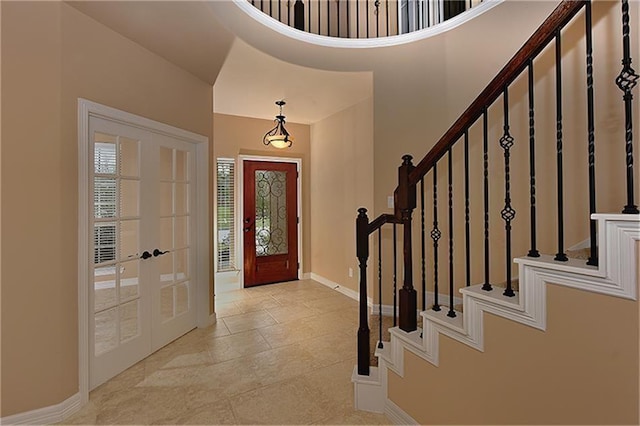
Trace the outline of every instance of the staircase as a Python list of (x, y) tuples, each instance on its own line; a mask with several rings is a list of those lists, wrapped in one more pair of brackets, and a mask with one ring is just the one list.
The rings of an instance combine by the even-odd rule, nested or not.
[[(597, 104), (594, 93), (593, 14), (591, 1), (563, 1), (416, 166), (407, 154), (398, 170), (399, 183), (394, 195), (394, 214), (383, 214), (369, 222), (366, 209), (360, 208), (356, 224), (357, 254), (360, 264), (360, 327), (358, 331), (358, 364), (353, 373), (357, 409), (385, 413), (398, 424), (436, 423), (626, 423), (638, 421), (638, 407), (626, 402), (640, 398), (637, 383), (638, 338), (610, 339), (629, 320), (638, 328), (638, 258), (640, 254), (640, 217), (635, 201), (633, 158), (633, 90), (639, 77), (631, 66), (629, 2), (623, 0), (614, 11), (598, 3), (598, 18), (615, 16), (622, 24), (622, 70), (607, 88), (598, 87), (598, 94), (618, 90), (624, 112), (622, 141), (596, 140)], [(563, 339), (568, 343), (575, 332), (576, 346), (592, 352), (606, 348), (611, 364), (635, 358), (635, 371), (619, 372), (611, 370), (603, 377), (585, 360), (586, 378), (576, 376), (573, 366), (562, 367), (571, 353), (570, 349), (545, 365), (546, 354), (521, 359), (522, 363), (507, 361), (499, 367), (482, 352), (492, 352), (491, 357), (506, 357), (505, 353), (519, 354), (524, 345), (546, 347), (545, 337), (521, 327), (513, 328), (498, 317), (545, 332), (547, 341), (553, 341), (559, 332), (548, 330), (548, 318), (556, 318), (560, 309), (548, 294), (567, 288), (577, 304), (594, 296), (576, 294), (575, 290), (601, 295), (602, 306), (621, 306), (610, 311), (591, 310)], [(585, 50), (585, 142), (588, 176), (583, 191), (566, 190), (564, 178), (573, 171), (563, 166), (574, 163), (566, 147), (563, 84), (572, 84), (561, 76), (565, 52), (561, 49), (564, 34), (574, 34), (580, 26)], [(554, 111), (555, 121), (536, 120), (537, 64), (544, 54), (554, 58), (555, 99), (543, 108)], [(370, 367), (367, 291), (375, 290), (373, 312), (394, 317), (389, 341), (382, 341), (382, 321), (375, 351), (379, 366)], [(596, 143), (605, 143), (622, 151), (620, 173), (624, 180), (596, 178)], [(584, 220), (584, 234), (589, 236), (589, 255), (587, 261), (567, 256), (565, 227)], [(466, 371), (469, 382), (487, 380), (487, 374), (459, 360), (505, 369), (486, 389), (445, 379), (442, 371)], [(623, 185), (626, 198), (620, 213), (600, 214), (595, 189), (614, 192)], [(512, 122), (518, 108), (509, 102), (510, 92), (521, 101), (528, 101), (528, 144), (523, 144)], [(540, 383), (508, 383), (507, 377), (526, 377), (527, 363), (542, 378), (548, 370), (568, 377), (551, 378), (546, 391), (532, 391)], [(580, 338), (593, 317), (603, 317), (602, 324), (615, 324), (601, 334), (603, 345), (582, 346)], [(508, 393), (521, 393), (527, 404), (520, 407), (512, 395), (494, 395), (496, 403), (470, 394), (469, 389), (501, 390), (497, 383)], [(470, 178), (473, 144), (482, 145), (482, 183)], [(370, 287), (366, 280), (372, 234), (378, 281)], [(554, 150), (545, 149), (538, 135), (543, 124), (555, 129)], [(495, 347), (506, 339), (520, 343), (498, 355), (489, 350), (488, 339)], [(528, 149), (528, 170), (523, 170), (515, 153), (520, 144)], [(553, 165), (554, 180), (535, 174), (541, 166)], [(496, 161), (503, 163), (498, 186), (489, 166)], [(601, 405), (589, 404), (588, 392), (603, 392)], [(583, 381), (585, 389), (576, 402), (562, 391), (575, 392)], [(518, 191), (516, 179), (526, 172), (528, 179), (524, 190)], [(503, 155), (491, 156), (488, 145), (497, 141)], [(494, 216), (501, 217), (504, 227), (498, 241)], [(552, 193), (554, 203), (541, 204), (543, 190)], [(504, 269), (496, 273), (495, 252), (504, 260)], [(502, 337), (491, 333), (495, 327), (512, 332)], [(464, 214), (455, 213), (453, 206), (463, 200)], [(412, 226), (414, 209), (420, 213), (419, 226)], [(481, 206), (470, 202), (471, 194), (484, 199)], [(502, 134), (491, 134), (497, 121), (502, 128)], [(413, 256), (415, 241), (419, 240), (420, 256)], [(635, 387), (622, 377), (635, 376)], [(576, 213), (579, 204), (587, 205), (587, 211)], [(398, 269), (402, 270), (402, 288), (398, 282)], [(515, 408), (502, 410), (500, 401)], [(474, 351), (455, 348), (460, 343)], [(595, 321), (593, 336), (600, 335)], [(612, 302), (607, 296), (628, 301)], [(483, 245), (473, 240), (481, 234)], [(504, 203), (496, 208), (495, 198)], [(447, 361), (446, 354), (458, 354)], [(610, 129), (608, 139), (617, 133)], [(394, 250), (384, 247), (390, 241)], [(564, 198), (571, 191), (571, 202)], [(400, 239), (403, 249), (395, 248)]]

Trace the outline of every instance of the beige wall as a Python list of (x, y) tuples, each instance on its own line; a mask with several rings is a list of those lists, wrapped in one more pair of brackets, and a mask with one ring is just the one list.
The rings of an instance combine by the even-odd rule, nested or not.
[[(358, 264), (355, 255), (355, 220), (358, 208), (371, 205), (373, 201), (373, 104), (371, 98), (313, 124), (311, 128), (311, 191), (311, 230), (312, 240), (311, 255), (313, 267), (312, 272), (355, 291), (358, 291)], [(352, 268), (353, 276), (349, 278), (348, 269)]]
[[(302, 261), (303, 273), (312, 272), (311, 247), (311, 195), (310, 127), (306, 125), (286, 122), (286, 128), (293, 136), (295, 140), (291, 148), (283, 150), (263, 145), (262, 140), (264, 134), (274, 126), (273, 121), (215, 113), (214, 118), (214, 145), (213, 158), (236, 158), (240, 155), (253, 155), (262, 156), (298, 158), (302, 160), (302, 249), (303, 257)], [(237, 244), (242, 244), (240, 239)]]
[(543, 332), (490, 314), (485, 314), (485, 351), (481, 353), (447, 337), (440, 336), (440, 364), (437, 368), (406, 351), (404, 380), (392, 372), (389, 376), (389, 392), (391, 400), (422, 424), (638, 424), (638, 369), (639, 319), (637, 302), (557, 286), (547, 286), (548, 313), (547, 330)]
[(59, 403), (78, 392), (77, 277), (77, 98), (81, 97), (211, 137), (212, 87), (101, 25), (63, 3), (2, 2), (2, 110), (4, 114), (2, 132), (2, 294), (2, 417)]

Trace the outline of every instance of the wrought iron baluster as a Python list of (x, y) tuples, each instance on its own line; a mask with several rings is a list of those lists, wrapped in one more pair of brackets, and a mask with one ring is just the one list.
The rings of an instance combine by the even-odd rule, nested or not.
[(470, 286), (471, 279), (470, 262), (470, 212), (469, 189), (469, 141), (468, 130), (466, 130), (464, 136), (464, 175), (465, 197), (465, 256), (466, 278), (466, 286)]
[(410, 5), (409, 4), (409, 0), (407, 0), (406, 17), (406, 24), (407, 22), (406, 32), (409, 33), (410, 31), (410, 22), (409, 9)]
[(375, 0), (374, 5), (375, 8), (374, 13), (376, 16), (376, 37), (379, 37), (379, 10), (380, 2), (379, 0)]
[(331, 14), (330, 9), (331, 1), (327, 0), (327, 36), (331, 36), (330, 25), (330, 18)]
[(346, 0), (346, 10), (347, 30), (347, 38), (350, 38), (351, 36), (351, 32), (350, 13), (350, 8), (351, 8), (350, 4), (350, 0)]
[(341, 37), (340, 26), (340, 0), (336, 0), (337, 10), (337, 37)]
[(448, 154), (448, 195), (449, 213), (448, 217), (449, 231), (449, 309), (447, 316), (452, 318), (456, 316), (453, 305), (454, 305), (454, 298), (453, 294), (454, 290), (454, 256), (453, 230), (454, 232), (453, 223), (453, 184), (452, 161), (452, 149), (449, 147)]
[(500, 145), (504, 151), (505, 175), (505, 206), (501, 212), (501, 218), (505, 221), (506, 241), (506, 288), (503, 294), (509, 297), (515, 296), (512, 286), (511, 253), (511, 222), (515, 217), (516, 213), (511, 205), (510, 182), (510, 150), (514, 143), (514, 138), (510, 135), (509, 128), (508, 87), (505, 87), (503, 96), (504, 108), (504, 133), (500, 140)]
[(490, 268), (489, 255), (490, 251), (489, 236), (489, 174), (488, 169), (489, 165), (488, 156), (488, 113), (486, 107), (483, 112), (483, 176), (484, 220), (484, 281), (482, 289), (486, 291), (490, 291), (493, 289), (490, 283)]
[(321, 16), (320, 18), (321, 12), (321, 6), (319, 2), (317, 7), (318, 13), (317, 11), (318, 19), (318, 29), (317, 27), (318, 35), (322, 34), (321, 33)]
[(309, 1), (308, 12), (308, 29), (309, 33), (312, 33), (312, 10), (311, 5), (312, 1), (311, 0)]
[(360, 38), (360, 0), (356, 0), (356, 38)]
[(393, 225), (393, 326), (395, 327), (397, 324), (397, 237), (396, 222)]
[(282, 22), (282, 4), (281, 0), (278, 0), (278, 21)]
[(536, 229), (536, 194), (535, 187), (536, 183), (535, 174), (535, 130), (534, 95), (534, 77), (533, 58), (529, 60), (528, 69), (528, 90), (529, 112), (529, 143), (530, 175), (530, 229), (531, 247), (528, 253), (528, 257), (541, 257), (536, 247), (536, 238), (537, 234)]
[(441, 308), (438, 302), (439, 297), (438, 280), (438, 242), (441, 237), (441, 232), (438, 228), (437, 187), (437, 164), (434, 164), (433, 169), (433, 210), (434, 214), (433, 221), (433, 227), (431, 233), (431, 237), (433, 241), (434, 253), (434, 304), (432, 308), (435, 311), (440, 311)]
[(560, 261), (567, 261), (568, 259), (564, 251), (564, 224), (563, 191), (563, 135), (562, 112), (562, 84), (561, 49), (561, 43), (560, 30), (556, 30), (555, 43), (556, 75), (556, 112), (557, 130), (556, 135), (557, 141), (556, 146), (557, 156), (557, 205), (558, 227), (558, 252), (553, 260)]
[(383, 348), (382, 337), (382, 330), (383, 326), (382, 315), (382, 249), (381, 226), (378, 230), (378, 288), (379, 296), (378, 294), (379, 308), (379, 339), (378, 348)]
[[(593, 79), (593, 65), (592, 16), (592, 12), (591, 1), (587, 1), (585, 8), (586, 57), (587, 89), (587, 108), (588, 130), (588, 142), (589, 200), (590, 216), (596, 212), (595, 171), (595, 135), (594, 102)], [(596, 221), (589, 218), (590, 230), (590, 256), (587, 262), (587, 265), (598, 266), (598, 259), (596, 239)]]
[(426, 255), (425, 240), (425, 213), (424, 190), (424, 177), (420, 181), (420, 188), (421, 222), (421, 278), (422, 300), (422, 310), (426, 310), (426, 276), (425, 259)]
[(390, 25), (389, 6), (389, 0), (385, 0), (386, 11), (385, 16), (386, 14), (386, 36), (390, 36)]
[(640, 212), (634, 202), (633, 152), (632, 143), (633, 138), (632, 107), (632, 101), (633, 97), (632, 92), (640, 77), (631, 66), (632, 62), (630, 51), (630, 38), (629, 9), (628, 0), (622, 0), (623, 59), (622, 60), (623, 69), (616, 79), (616, 84), (624, 93), (623, 97), (625, 108), (625, 141), (626, 165), (627, 203), (622, 212), (626, 214), (637, 214)]
[(368, 38), (370, 37), (369, 24), (369, 0), (365, 0), (366, 2), (366, 37)]

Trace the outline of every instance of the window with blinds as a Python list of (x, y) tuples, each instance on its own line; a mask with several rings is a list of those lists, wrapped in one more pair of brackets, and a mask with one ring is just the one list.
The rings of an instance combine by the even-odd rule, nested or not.
[(117, 202), (117, 168), (116, 143), (104, 143), (96, 142), (94, 146), (94, 211), (96, 222), (94, 226), (94, 263), (99, 264), (116, 260), (116, 225), (113, 221), (101, 222), (101, 219), (112, 219), (116, 218)]
[(217, 258), (217, 272), (236, 270), (235, 249), (235, 205), (234, 201), (235, 197), (234, 191), (235, 181), (235, 164), (233, 159), (227, 159), (219, 158), (217, 161), (217, 241), (218, 245)]

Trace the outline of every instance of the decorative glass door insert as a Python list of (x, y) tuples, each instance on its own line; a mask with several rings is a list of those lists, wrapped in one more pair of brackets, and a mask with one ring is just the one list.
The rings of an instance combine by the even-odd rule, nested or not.
[(249, 286), (297, 279), (298, 265), (297, 242), (297, 168), (295, 163), (244, 161), (244, 172), (243, 196), (244, 204), (243, 230), (244, 242), (244, 269), (245, 287)]

